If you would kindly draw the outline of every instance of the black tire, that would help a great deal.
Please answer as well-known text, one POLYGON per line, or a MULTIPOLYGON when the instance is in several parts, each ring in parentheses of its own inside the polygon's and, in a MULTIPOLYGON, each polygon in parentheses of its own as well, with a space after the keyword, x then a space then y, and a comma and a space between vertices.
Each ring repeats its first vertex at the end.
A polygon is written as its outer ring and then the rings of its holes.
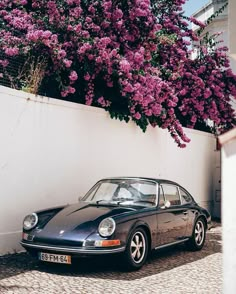
POLYGON ((127 270, 138 270, 143 266, 146 261, 148 253, 148 249, 149 247, 147 235, 144 229, 140 227, 132 231, 128 240, 125 252, 124 252, 122 260, 122 267, 127 270))
POLYGON ((188 248, 189 249, 193 251, 197 251, 202 249, 204 245, 206 237, 206 225, 204 219, 201 217, 196 220, 191 238, 188 240, 186 244, 188 248))

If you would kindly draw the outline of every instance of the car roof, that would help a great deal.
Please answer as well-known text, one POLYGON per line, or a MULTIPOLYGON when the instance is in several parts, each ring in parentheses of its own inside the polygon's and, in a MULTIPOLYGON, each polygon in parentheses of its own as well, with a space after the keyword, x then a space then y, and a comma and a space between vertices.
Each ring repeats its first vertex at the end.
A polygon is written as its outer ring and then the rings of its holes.
POLYGON ((176 185, 181 186, 181 185, 173 181, 166 179, 162 179, 147 177, 140 177, 134 176, 136 177, 132 176, 130 177, 124 176, 126 177, 113 177, 101 179, 100 181, 105 180, 117 180, 122 179, 120 180, 129 179, 133 179, 142 180, 153 181, 160 184, 161 183, 172 184, 176 185))

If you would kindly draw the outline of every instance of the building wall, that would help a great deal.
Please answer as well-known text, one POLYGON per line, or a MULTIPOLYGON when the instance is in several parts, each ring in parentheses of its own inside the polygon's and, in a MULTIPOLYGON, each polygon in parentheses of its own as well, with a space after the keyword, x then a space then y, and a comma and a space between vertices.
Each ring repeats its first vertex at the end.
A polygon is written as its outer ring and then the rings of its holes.
POLYGON ((234 72, 236 73, 236 16, 235 18, 236 12, 236 1, 234 0, 229 0, 229 16, 228 20, 229 34, 229 50, 231 58, 231 65, 234 72))
MULTIPOLYGON (((203 37, 208 31, 211 35, 217 34, 215 33, 220 33, 220 34, 217 39, 220 43, 216 46, 228 46, 229 44, 228 27, 228 7, 226 7, 223 12, 210 23, 205 29, 202 34, 203 37)), ((204 23, 216 12, 225 4, 226 0, 211 0, 211 1, 193 14, 194 17, 200 21, 204 23)), ((193 58, 195 58, 196 57, 198 52, 197 48, 196 47, 193 54, 193 58)), ((200 28, 194 24, 193 24, 191 29, 196 30, 200 28)), ((193 45, 193 47, 198 45, 200 43, 196 41, 193 45)))
MULTIPOLYGON (((223 200, 222 204, 223 220, 223 235, 224 253, 223 257, 224 273, 224 293, 227 294, 236 293, 236 282, 235 278, 236 266, 236 258, 235 254, 236 250, 236 219, 235 208, 236 204, 235 189, 236 161, 236 138, 234 137, 231 141, 222 146, 222 182, 223 200)), ((236 4, 236 0, 229 0, 229 50, 231 57, 231 66, 235 73, 236 73, 236 4)))
MULTIPOLYGON (((228 5, 221 14, 212 21, 205 29, 202 34, 203 36, 207 31, 212 35, 216 33, 221 33, 217 39, 220 43, 216 46, 225 46, 229 47, 230 65, 234 73, 236 73, 236 37, 235 39, 236 33, 236 20, 235 16, 236 12, 236 0, 211 0, 211 1, 193 14, 194 17, 203 22, 206 22, 208 18, 214 14, 217 11, 228 1, 228 5)), ((193 54, 193 58, 195 58, 197 54, 197 50, 196 48, 193 54)), ((192 29, 195 30, 199 28, 199 27, 193 24, 192 29)), ((197 45, 196 41, 193 45, 193 47, 197 45)), ((236 108, 235 102, 233 102, 234 107, 236 108)))
MULTIPOLYGON (((193 14, 194 17, 203 22, 204 22, 210 17, 224 5, 228 0, 210 0, 207 4, 202 7, 197 11, 193 14)), ((228 9, 225 9, 218 17, 214 19, 214 22, 222 21, 228 18, 228 9)), ((193 30, 197 29, 199 27, 193 24, 193 30)))
POLYGON ((0 254, 21 250, 19 243, 21 232, 22 219, 27 214, 33 211, 57 205, 76 202, 79 196, 83 195, 99 178, 114 176, 141 176, 165 178, 176 181, 185 186, 200 204, 211 209, 213 189, 212 184, 215 165, 215 138, 211 134, 185 129, 192 141, 185 150, 178 148, 166 130, 149 128, 145 134, 132 123, 127 124, 119 121, 110 119, 108 113, 101 109, 43 97, 36 97, 27 93, 0 86, 0 134, 1 138, 0 151, 0 254))
MULTIPOLYGON (((229 47, 230 65, 234 73, 236 73, 236 33, 236 17, 235 19, 236 11, 236 0, 228 0, 228 7, 206 27, 202 34, 203 36, 207 31, 212 35, 216 33, 221 32, 221 34, 217 40, 222 42, 216 46, 225 46, 229 47)), ((213 216, 217 217, 221 217, 221 184, 220 186, 221 178, 221 165, 219 161, 216 165, 214 176, 214 188, 213 207, 212 212, 213 216)), ((226 0, 212 0, 196 12, 193 16, 202 22, 206 22, 208 18, 221 8, 226 2, 226 0)), ((235 99, 231 99, 232 106, 236 111, 236 104, 235 99)), ((197 55, 197 48, 193 55, 194 59, 197 55)), ((197 26, 193 25, 193 30, 197 29, 197 26)), ((220 158, 218 154, 216 158, 220 158)))
POLYGON ((224 293, 227 294, 236 293, 236 282, 235 278, 236 266, 236 259, 235 255, 236 249, 236 213, 235 215, 236 199, 235 179, 236 171, 236 137, 233 140, 225 144, 222 149, 222 199, 223 221, 223 234, 224 254, 223 258, 224 270, 224 293))
MULTIPOLYGON (((236 33, 236 19, 235 15, 236 9, 236 1, 234 0, 229 0, 229 38, 230 54, 233 56, 236 61, 236 37, 235 39, 236 33)), ((235 66, 234 68, 236 73, 236 65, 234 65, 235 66)))

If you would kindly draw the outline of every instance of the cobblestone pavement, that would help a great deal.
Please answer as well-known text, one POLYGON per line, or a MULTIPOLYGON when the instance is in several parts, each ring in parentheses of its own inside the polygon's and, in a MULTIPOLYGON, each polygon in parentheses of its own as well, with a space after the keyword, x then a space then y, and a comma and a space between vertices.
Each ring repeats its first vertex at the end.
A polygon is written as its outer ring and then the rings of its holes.
POLYGON ((82 293, 95 294, 104 293, 108 294, 125 293, 135 294, 142 293, 154 293, 163 294, 176 293, 213 294, 222 293, 222 268, 221 235, 221 228, 219 224, 215 224, 212 230, 208 231, 206 243, 203 249, 198 252, 193 252, 187 251, 183 245, 155 252, 149 258, 146 265, 140 270, 135 272, 124 272, 118 267, 115 259, 107 258, 105 260, 100 258, 92 259, 79 259, 77 263, 71 266, 40 263, 24 253, 0 257, 0 294, 44 294, 82 293))

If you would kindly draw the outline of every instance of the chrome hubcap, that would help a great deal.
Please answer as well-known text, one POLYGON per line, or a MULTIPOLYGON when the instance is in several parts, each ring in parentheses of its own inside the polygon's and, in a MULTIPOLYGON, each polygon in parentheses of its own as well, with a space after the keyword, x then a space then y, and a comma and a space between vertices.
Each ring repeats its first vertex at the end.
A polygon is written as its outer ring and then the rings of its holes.
POLYGON ((136 232, 132 238, 131 245, 131 254, 132 258, 135 263, 140 263, 143 259, 145 254, 146 248, 145 238, 143 234, 140 232, 136 232))
POLYGON ((205 230, 203 222, 200 220, 196 223, 195 230, 195 241, 198 246, 200 246, 203 242, 204 240, 205 230))

